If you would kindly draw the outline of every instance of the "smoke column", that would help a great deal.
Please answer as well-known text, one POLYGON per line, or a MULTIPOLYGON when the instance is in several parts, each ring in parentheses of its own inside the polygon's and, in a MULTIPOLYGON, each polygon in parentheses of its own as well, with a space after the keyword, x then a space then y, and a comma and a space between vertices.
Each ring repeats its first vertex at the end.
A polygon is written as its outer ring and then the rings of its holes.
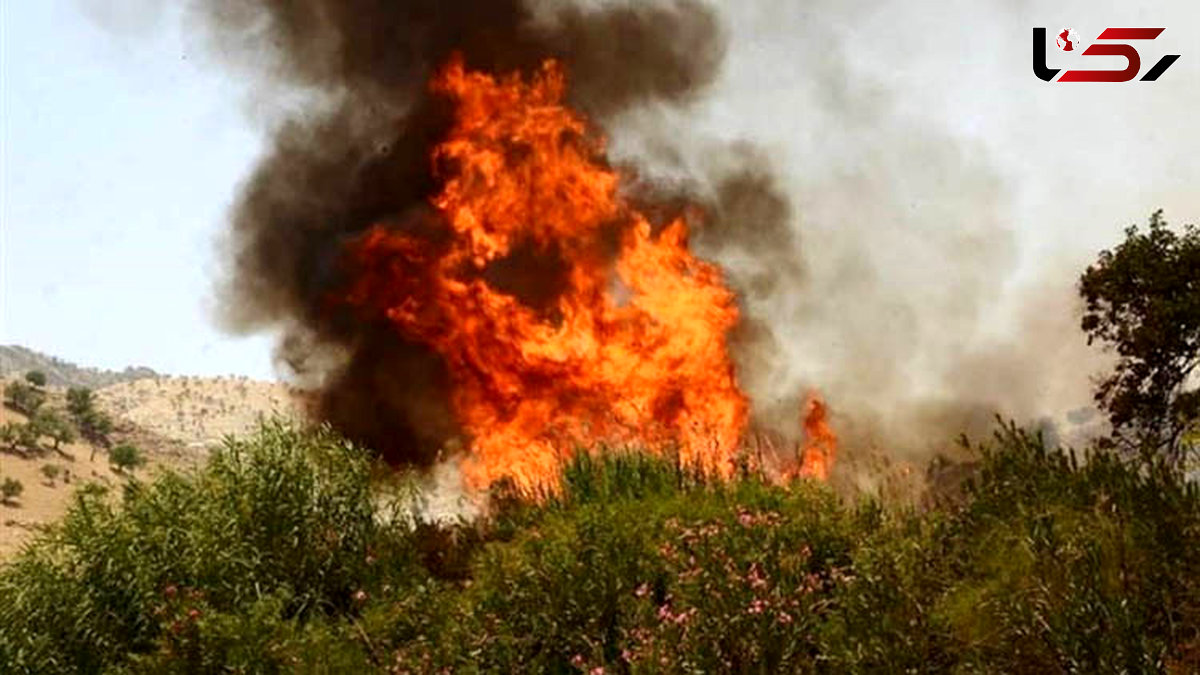
MULTIPOLYGON (((442 138, 450 121, 445 102, 427 94, 430 75, 458 54, 467 68, 499 73, 530 72, 549 57, 566 65, 571 105, 605 128, 628 110, 655 105, 682 106, 696 99, 718 74, 725 47, 723 30, 714 11, 692 0, 657 4, 539 5, 511 0, 384 2, 377 0, 304 0, 289 3, 210 0, 196 5, 197 19, 207 28, 213 48, 240 71, 261 80, 264 89, 300 99, 290 110, 284 103, 270 149, 243 189, 227 243, 231 264, 222 295, 225 324, 238 331, 281 330, 277 359, 299 378, 319 387, 315 415, 394 460, 428 464, 457 429, 447 403, 448 377, 438 358, 421 345, 404 342, 389 328, 328 308, 327 296, 340 287, 339 256, 349 241, 378 223, 435 240, 441 227, 427 203, 438 187, 430 171, 430 148, 442 138)), ((718 193, 709 197, 631 180, 631 199, 664 218, 678 215, 677 206, 698 203, 713 215, 698 236, 716 246, 730 241, 749 253, 769 251, 772 238, 787 234, 788 203, 756 165, 733 169, 718 193), (775 234, 744 237, 735 220, 754 211, 769 214, 775 234)), ((493 281, 532 303, 554 295, 554 267, 518 253, 489 270, 493 281)), ((755 343, 753 319, 748 321, 744 343, 755 343)), ((748 288, 767 279, 746 279, 748 288)))
MULTIPOLYGON (((1018 265, 1017 245, 1007 215, 1008 185, 983 152, 893 110, 886 88, 856 77, 826 25, 784 11, 742 12, 734 25, 698 0, 645 3, 557 3, 510 0, 385 2, 381 0, 198 0, 192 11, 219 57, 256 82, 258 111, 274 131, 269 149, 241 192, 227 240, 229 268, 222 290, 224 323, 234 331, 279 331, 278 359, 296 378, 317 388, 316 416, 395 460, 427 464, 458 430, 447 405, 447 374, 434 353, 399 339, 392 329, 329 310, 323 298, 341 284, 337 259, 347 243, 376 223, 434 238, 439 232, 426 200, 438 188, 430 172, 429 151, 450 123, 444 104, 426 92, 431 74, 457 52, 467 67, 491 72, 530 71, 549 56, 566 64, 570 102, 609 135, 626 180, 625 190, 642 211, 665 219, 698 205, 693 238, 700 253, 723 264, 744 312, 733 343, 740 382, 752 400, 755 428, 794 439, 803 398, 812 387, 825 392, 847 451, 865 445, 916 456, 964 431, 983 432, 995 411, 1026 417, 1063 397, 1040 387, 1047 359, 1066 369, 1080 360, 1068 293, 1033 293, 1015 303, 1030 329, 1019 336, 989 334, 986 329, 1018 265), (807 71, 814 118, 800 122, 815 131, 802 167, 785 174, 779 154, 722 132, 719 105, 696 113, 716 86, 724 97, 747 101, 771 74, 739 63, 724 65, 729 35, 752 38, 784 25, 796 35, 768 41, 789 46, 778 66, 807 71)), ((496 279, 533 303, 553 293, 554 270, 515 254, 496 279)))

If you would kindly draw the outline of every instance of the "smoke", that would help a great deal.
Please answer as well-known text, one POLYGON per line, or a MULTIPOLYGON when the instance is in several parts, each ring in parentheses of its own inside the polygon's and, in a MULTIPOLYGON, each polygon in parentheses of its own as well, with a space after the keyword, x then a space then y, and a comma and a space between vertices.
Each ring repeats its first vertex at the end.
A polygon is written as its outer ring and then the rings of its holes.
MULTIPOLYGON (((817 386, 836 410, 840 436, 850 451, 867 449, 916 460, 951 448, 957 435, 988 436, 998 414, 1029 422, 1088 403, 1089 376, 1104 366, 1079 334, 1074 281, 1079 269, 1073 261, 1055 260, 1031 272, 1022 234, 1036 225, 1023 221, 1018 206, 1024 176, 1006 170, 986 144, 937 120, 941 99, 927 100, 915 110, 899 88, 912 80, 903 63, 867 69, 872 36, 893 34, 880 26, 903 21, 910 43, 962 22, 962 16, 934 26, 897 6, 884 13, 877 2, 815 2, 799 6, 768 2, 753 12, 729 13, 731 40, 763 45, 759 50, 733 50, 727 73, 755 74, 726 78, 715 85, 705 124, 712 136, 747 135, 786 149, 790 164, 776 176, 795 204, 799 267, 785 268, 773 260, 749 262, 750 270, 775 270, 776 291, 748 298, 749 314, 770 319, 773 343, 780 346, 765 386, 752 390, 759 408, 817 386), (771 96, 770 119, 751 119, 764 89, 794 93, 771 96), (762 73, 763 62, 781 64, 777 72, 762 73)), ((1002 7, 995 12, 1017 28, 1000 36, 1025 55, 1028 27, 1002 7)), ((736 273, 747 270, 747 261, 718 252, 715 257, 736 273)), ((884 43, 877 51, 898 54, 898 46, 884 43)), ((791 400, 778 414, 794 415, 791 400)), ((947 72, 947 87, 962 80, 947 72)), ((789 246, 787 239, 775 237, 775 247, 789 246)))
MULTIPOLYGON (((277 360, 302 381, 320 388, 315 414, 392 459, 428 463, 456 430, 447 402, 447 374, 437 357, 421 345, 406 343, 390 328, 330 307, 329 296, 339 288, 339 254, 355 236, 378 222, 436 240, 441 226, 426 204, 438 187, 431 174, 430 148, 443 137, 450 121, 445 103, 426 92, 431 74, 457 53, 468 67, 493 72, 530 71, 549 57, 564 62, 570 75, 570 103, 602 127, 631 108, 652 105, 683 105, 695 100, 717 75, 726 43, 716 14, 694 0, 654 4, 535 5, 517 0, 383 2, 379 0, 303 0, 295 2, 203 0, 192 9, 220 57, 260 83, 279 103, 258 100, 258 111, 276 124, 270 149, 242 190, 227 243, 230 268, 222 293, 223 317, 228 328, 241 331, 282 330, 277 360)), ((515 259, 489 268, 489 280, 531 300, 553 280, 552 264, 542 271, 515 259)))
MULTIPOLYGON (((736 48, 701 111, 643 110, 614 130, 616 154, 641 165, 649 183, 683 184, 685 193, 705 195, 716 218, 696 239, 703 253, 721 262, 740 292, 746 321, 738 341, 739 376, 753 399, 757 425, 787 438, 796 435, 801 398, 811 387, 820 390, 832 406, 846 456, 873 454, 919 461, 932 453, 953 451, 957 436, 987 437, 998 414, 1029 423, 1089 404, 1089 376, 1105 367, 1103 356, 1089 350, 1080 333, 1074 283, 1081 261, 1064 256, 1032 269, 1024 246, 1028 230, 1055 224, 1025 222, 1018 202, 1026 179, 1006 169, 987 145, 938 121, 940 99, 913 110, 895 86, 863 66, 873 36, 892 34, 886 22, 908 27, 901 35, 943 35, 945 27, 964 24, 961 16, 934 27, 897 7, 885 18, 878 2, 817 2, 798 4, 769 1, 722 17, 736 48), (761 146, 729 152, 742 138, 754 138, 761 146), (687 141, 667 143, 681 129, 691 130, 687 141)), ((1025 67, 1028 26, 1001 6, 994 13, 1016 27, 1000 36, 1014 42, 1025 67)), ((902 61, 878 69, 901 84, 913 82, 902 61)), ((910 54, 892 43, 877 51, 910 54)), ((947 85, 962 81, 947 71, 947 85)))
MULTIPOLYGON (((808 15, 778 19, 775 11, 726 17, 696 0, 648 3, 555 3, 514 0, 293 0, 197 0, 192 11, 219 57, 257 83, 256 112, 273 130, 271 147, 243 188, 226 244, 230 266, 222 291, 224 319, 231 330, 280 330, 279 363, 320 392, 315 414, 393 459, 427 464, 457 431, 447 403, 448 377, 437 357, 422 346, 403 342, 392 329, 329 308, 328 295, 340 286, 338 256, 348 241, 378 222, 436 239, 440 226, 425 204, 438 187, 430 173, 429 151, 448 127, 447 109, 425 89, 432 72, 458 52, 468 67, 497 72, 528 71, 550 56, 567 64, 570 102, 612 136, 614 157, 630 178, 624 189, 643 211, 662 220, 698 206, 694 241, 700 253, 722 263, 740 300, 744 318, 733 341, 740 382, 753 400, 756 427, 792 438, 799 432, 800 401, 812 387, 827 395, 845 443, 914 455, 965 430, 979 432, 996 411, 1023 417, 1076 395, 1082 369, 1053 392, 1042 385, 1079 361, 1069 295, 1013 286, 1020 261, 1008 204, 1011 187, 980 148, 897 110, 886 88, 855 73, 838 38, 808 15), (772 34, 772 22, 798 32, 767 41, 788 47, 777 65, 804 73, 805 118, 775 110, 779 123, 803 129, 803 155, 789 159, 728 132, 774 76, 746 63, 725 64, 728 41, 772 34), (1050 327, 1007 335, 992 330, 1006 312, 1050 327), (733 106, 708 103, 711 92, 733 106)), ((530 266, 515 259, 494 279, 532 300, 554 272, 530 274, 530 266)))

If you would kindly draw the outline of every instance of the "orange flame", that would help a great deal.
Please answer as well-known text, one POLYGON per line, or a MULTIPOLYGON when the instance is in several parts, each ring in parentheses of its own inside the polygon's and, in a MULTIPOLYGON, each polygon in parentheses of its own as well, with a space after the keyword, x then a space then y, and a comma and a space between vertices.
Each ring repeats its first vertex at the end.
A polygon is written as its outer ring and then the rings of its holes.
POLYGON ((600 442, 638 443, 658 452, 675 443, 682 460, 728 475, 747 421, 747 399, 737 385, 726 337, 738 320, 738 309, 719 269, 689 252, 687 224, 680 218, 658 229, 618 194, 619 175, 604 160, 605 143, 579 114, 564 106, 565 75, 558 63, 549 60, 528 80, 469 71, 455 59, 435 79, 431 87, 454 105, 454 123, 432 158, 441 190, 430 203, 450 232, 444 239, 428 240, 377 225, 351 247, 355 276, 345 299, 354 306, 387 318, 405 338, 431 346, 445 361, 453 381, 452 406, 471 443, 462 471, 469 485, 480 488, 508 475, 525 487, 554 484, 561 461, 576 449, 600 442), (546 307, 535 307, 488 278, 493 266, 524 247, 557 264, 556 293, 546 307))
POLYGON ((813 393, 808 398, 805 405, 807 409, 803 419, 804 435, 804 444, 801 454, 801 463, 799 475, 818 479, 822 481, 828 480, 837 452, 838 440, 828 421, 828 407, 817 394, 813 393))

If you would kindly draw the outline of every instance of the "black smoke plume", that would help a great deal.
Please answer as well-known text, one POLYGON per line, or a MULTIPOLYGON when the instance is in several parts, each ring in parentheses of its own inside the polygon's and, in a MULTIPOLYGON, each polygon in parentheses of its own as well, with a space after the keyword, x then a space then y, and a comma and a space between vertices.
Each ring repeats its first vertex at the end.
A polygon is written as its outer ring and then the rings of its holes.
MULTIPOLYGON (((447 374, 435 354, 420 345, 404 342, 392 328, 330 309, 327 296, 340 286, 338 257, 357 234, 380 222, 435 238, 442 227, 426 204, 439 187, 430 173, 430 151, 447 130, 451 121, 444 103, 426 92, 428 79, 455 54, 470 68, 497 73, 532 70, 549 57, 561 61, 568 71, 570 103, 602 128, 636 107, 688 104, 716 78, 726 49, 723 31, 714 10, 693 0, 669 3, 537 4, 530 0, 201 0, 196 10, 218 53, 271 91, 296 91, 301 101, 277 122, 270 148, 245 186, 233 213, 223 310, 227 324, 238 330, 280 330, 278 358, 299 376, 319 382, 314 414, 393 460, 427 465, 456 430, 447 400, 447 374)), ((755 255, 795 249, 774 245, 779 237, 791 238, 789 207, 762 164, 738 162, 712 194, 694 197, 684 188, 661 189, 631 181, 631 196, 668 212, 677 203, 700 204, 711 215, 698 237, 711 248, 731 242, 755 255), (762 232, 738 230, 747 214, 762 232)), ((770 333, 751 316, 739 340, 760 360, 769 354, 770 333)), ((764 293, 773 280, 759 271, 735 282, 741 293, 764 293)), ((528 276, 531 268, 516 261, 496 268, 528 276)), ((533 286, 552 284, 553 266, 533 286)))

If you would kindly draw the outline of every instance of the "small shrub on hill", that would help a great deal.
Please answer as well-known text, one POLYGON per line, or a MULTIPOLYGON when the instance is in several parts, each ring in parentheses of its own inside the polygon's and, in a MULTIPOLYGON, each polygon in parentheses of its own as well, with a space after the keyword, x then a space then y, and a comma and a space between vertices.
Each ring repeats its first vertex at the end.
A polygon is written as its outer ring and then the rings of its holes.
POLYGON ((0 501, 7 504, 11 504, 14 499, 22 494, 24 489, 23 484, 17 479, 9 477, 0 482, 0 501))

